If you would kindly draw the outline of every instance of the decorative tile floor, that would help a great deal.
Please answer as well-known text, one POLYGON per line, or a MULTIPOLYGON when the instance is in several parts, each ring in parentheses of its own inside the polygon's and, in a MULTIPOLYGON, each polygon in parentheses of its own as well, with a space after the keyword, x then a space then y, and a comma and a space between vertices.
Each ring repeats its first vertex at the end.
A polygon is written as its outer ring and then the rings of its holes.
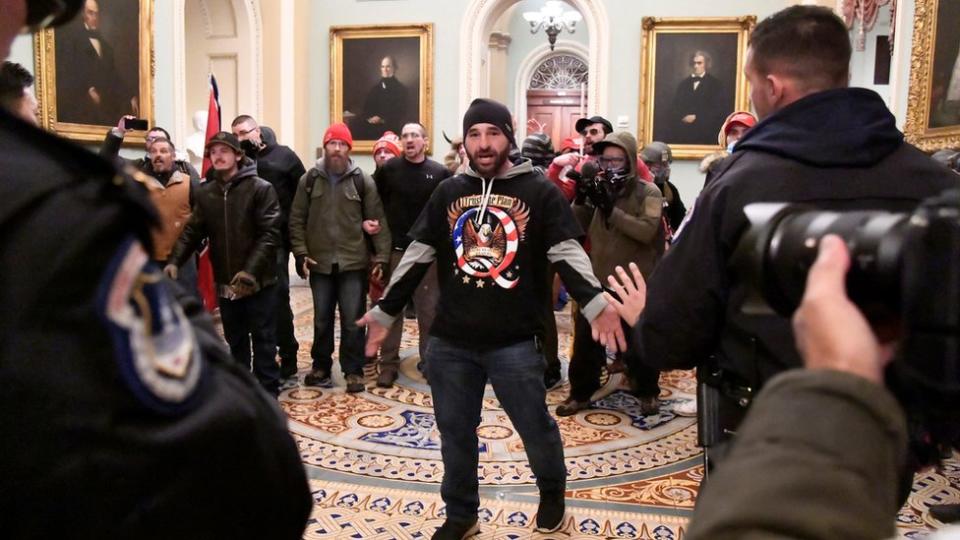
MULTIPOLYGON (((561 538, 578 539, 619 538, 662 540, 683 538, 703 473, 702 456, 696 445, 696 420, 673 415, 673 405, 694 399, 695 381, 691 372, 675 371, 661 375, 661 413, 649 416, 640 415, 636 400, 623 390, 621 374, 610 375, 596 397, 595 408, 558 420, 564 444, 568 472, 567 517, 562 531, 548 535, 532 532, 538 495, 520 440, 489 387, 481 414, 480 437, 481 539, 561 538)), ((427 539, 443 521, 444 507, 439 495, 442 467, 429 387, 417 370, 417 331, 415 321, 405 321, 400 377, 392 389, 375 388, 376 366, 366 366, 367 392, 346 395, 343 378, 335 364, 332 388, 305 387, 301 380, 310 367, 309 349, 312 342, 312 309, 308 287, 292 286, 291 298, 300 346, 298 379, 287 383, 279 398, 311 479, 316 504, 304 538, 427 539)), ((913 492, 898 518, 900 538, 921 538, 941 525, 926 512, 928 503, 960 501, 960 462, 954 457, 942 471, 918 474, 913 492)), ((569 315, 558 314, 561 357, 565 367, 571 339, 569 315)), ((550 410, 566 398, 567 384, 548 393, 550 410)))

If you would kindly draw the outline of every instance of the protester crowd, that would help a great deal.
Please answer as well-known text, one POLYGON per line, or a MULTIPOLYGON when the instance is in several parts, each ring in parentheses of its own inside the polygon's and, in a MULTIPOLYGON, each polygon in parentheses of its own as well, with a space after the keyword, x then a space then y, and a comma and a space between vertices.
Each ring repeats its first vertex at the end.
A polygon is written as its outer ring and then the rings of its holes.
MULTIPOLYGON (((670 178, 673 150, 663 141, 643 144, 599 114, 581 119, 559 148, 541 131, 518 141, 512 114, 496 100, 473 100, 442 164, 427 157, 430 135, 418 119, 402 119, 380 134, 373 148, 375 170, 363 170, 353 158, 355 137, 347 123, 333 123, 323 133, 321 158, 307 165, 268 128, 246 113, 206 140, 204 175, 180 159, 170 133, 156 125, 147 130, 143 158, 123 161, 117 153, 127 131, 124 117, 107 134, 98 158, 38 130, 30 73, 7 61, 0 72, 0 170, 3 175, 0 222, 15 224, 0 245, 0 265, 42 287, 3 291, 3 406, 2 529, 17 536, 46 528, 39 516, 105 467, 143 475, 147 466, 174 490, 140 506, 138 489, 110 474, 92 485, 103 506, 129 492, 129 523, 94 522, 96 497, 50 523, 131 535, 178 512, 198 520, 200 531, 227 533, 197 513, 186 471, 203 469, 206 430, 247 431, 241 455, 254 483, 270 489, 272 530, 250 512, 237 522, 265 537, 296 537, 307 518, 305 478, 275 402, 285 379, 330 389, 337 361, 347 393, 392 387, 398 380, 404 313, 411 312, 419 326, 418 367, 431 388, 441 443, 446 520, 433 539, 465 538, 478 532, 477 428, 485 386, 489 382, 523 442, 540 494, 535 528, 550 533, 565 526, 566 468, 556 418, 590 409, 604 373, 624 372, 641 415, 659 414, 660 371, 697 368, 701 401, 671 407, 671 413, 699 417, 709 474, 688 537, 878 538, 891 536, 904 485, 918 468, 934 464, 913 454, 917 428, 884 385, 884 371, 895 355, 889 335, 880 340, 846 294, 847 246, 834 236, 822 239, 802 305, 793 319, 745 311, 750 283, 730 261, 739 236, 750 226, 742 208, 752 202, 801 201, 838 210, 910 211, 924 198, 958 186, 956 151, 942 159, 949 169, 905 142, 882 98, 872 91, 848 87, 851 43, 842 21, 827 9, 796 5, 761 21, 750 38, 745 68, 755 112, 729 112, 717 136, 719 150, 703 159, 704 190, 686 205, 670 178), (112 428, 102 423, 91 439, 104 462, 39 471, 22 449, 48 455, 47 441, 56 439, 59 416, 40 433, 23 423, 34 416, 24 381, 58 374, 49 343, 61 343, 66 359, 87 366, 72 380, 54 385, 77 409, 53 411, 65 418, 139 418, 120 439, 98 442, 112 428), (299 373, 290 297, 290 265, 311 288, 314 325, 310 369, 299 373), (49 268, 22 253, 28 224, 81 240, 75 266, 58 257, 49 268), (545 393, 563 382, 554 309, 559 295, 570 295, 574 334, 567 376, 570 394, 550 414, 545 393), (44 178, 17 194, 10 172, 41 163, 74 183, 44 178), (227 352, 199 308, 203 296, 215 297, 227 352), (63 310, 54 316, 9 309, 44 301, 63 310), (13 350, 45 366, 35 374, 10 359, 13 350), (162 450, 186 458, 180 475, 163 464, 162 450), (209 260, 213 285, 202 295, 200 256, 209 260), (80 205, 91 214, 82 225, 62 209, 80 205), (249 403, 246 415, 228 409, 229 399, 249 403), (376 380, 365 380, 366 362, 377 363, 376 380), (87 364, 100 357, 117 360, 111 368, 87 364), (90 193, 99 193, 105 204, 93 209, 90 193), (56 278, 91 278, 75 286, 56 278), (340 343, 333 342, 338 314, 340 343), (750 489, 737 487, 749 475, 750 489)), ((206 469, 203 490, 254 493, 206 469)), ((263 491, 225 514, 238 515, 266 498, 263 491)), ((957 520, 957 506, 939 508, 943 521, 957 520)), ((146 535, 183 532, 174 521, 146 535)), ((24 24, 40 24, 20 0, 19 5, 24 24)))

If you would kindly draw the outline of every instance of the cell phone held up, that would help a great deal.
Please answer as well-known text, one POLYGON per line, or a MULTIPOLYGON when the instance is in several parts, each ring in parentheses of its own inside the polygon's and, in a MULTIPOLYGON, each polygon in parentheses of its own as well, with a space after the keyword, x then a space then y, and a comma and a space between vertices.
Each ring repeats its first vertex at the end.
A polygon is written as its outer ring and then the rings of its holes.
POLYGON ((124 130, 134 130, 145 131, 149 128, 147 119, 133 118, 124 118, 124 130))

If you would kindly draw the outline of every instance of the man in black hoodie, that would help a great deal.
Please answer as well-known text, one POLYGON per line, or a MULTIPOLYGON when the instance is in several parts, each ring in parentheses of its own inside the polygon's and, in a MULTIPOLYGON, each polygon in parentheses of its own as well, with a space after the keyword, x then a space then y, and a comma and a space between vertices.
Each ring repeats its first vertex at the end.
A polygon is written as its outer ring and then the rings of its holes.
MULTIPOLYGON (((792 6, 763 20, 752 34, 745 67, 754 106, 762 121, 741 139, 730 156, 719 166, 715 180, 704 189, 675 237, 673 246, 650 279, 647 305, 634 334, 644 363, 662 370, 700 368, 708 389, 717 388, 720 415, 725 420, 718 433, 735 429, 756 391, 776 373, 802 365, 788 320, 779 316, 742 313, 749 283, 728 264, 741 235, 749 226, 742 207, 752 202, 794 201, 825 209, 910 211, 924 198, 958 184, 955 175, 904 141, 892 115, 876 92, 860 88, 847 88, 851 49, 847 31, 841 19, 826 7, 792 6)), ((717 441, 702 440, 707 446, 717 441)))
POLYGON ((441 494, 446 506, 446 521, 433 536, 433 540, 459 540, 476 533, 479 502, 477 433, 486 383, 489 379, 503 408, 521 438, 541 494, 535 525, 539 532, 554 532, 564 524, 566 475, 560 432, 545 406, 544 363, 539 336, 544 332, 543 303, 550 285, 546 266, 551 262, 580 305, 594 335, 602 344, 617 348, 624 340, 615 309, 605 301, 587 256, 576 239, 584 235, 558 188, 534 171, 528 159, 515 164, 507 158, 515 144, 510 111, 500 103, 482 98, 473 101, 463 117, 463 136, 471 164, 466 172, 439 183, 410 232, 410 242, 381 301, 357 323, 369 326, 366 354, 373 356, 428 269, 436 262, 440 294, 435 318, 425 352, 444 465, 441 494))
POLYGON ((257 175, 271 184, 275 189, 280 207, 280 242, 277 252, 277 274, 276 337, 281 363, 281 377, 293 377, 297 372, 297 354, 299 346, 294 333, 293 314, 290 306, 288 261, 291 250, 289 234, 289 220, 290 210, 300 177, 306 172, 303 164, 296 154, 288 147, 277 143, 275 135, 271 129, 265 126, 260 126, 254 118, 248 115, 240 115, 232 121, 231 128, 249 157, 257 162, 257 175))

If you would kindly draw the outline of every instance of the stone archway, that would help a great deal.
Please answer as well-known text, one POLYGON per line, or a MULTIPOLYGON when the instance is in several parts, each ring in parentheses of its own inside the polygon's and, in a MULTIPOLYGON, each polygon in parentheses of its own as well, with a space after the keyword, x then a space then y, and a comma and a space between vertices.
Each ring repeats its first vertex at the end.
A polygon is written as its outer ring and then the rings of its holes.
POLYGON ((174 70, 174 110, 175 122, 172 128, 174 139, 182 141, 193 131, 192 116, 195 109, 206 106, 206 71, 216 65, 228 72, 222 77, 218 76, 222 95, 229 101, 228 110, 224 110, 224 121, 230 121, 230 115, 240 111, 259 118, 263 109, 262 22, 259 0, 175 0, 173 24, 174 70), (188 11, 195 16, 190 19, 199 27, 187 24, 188 11), (198 65, 206 65, 202 70, 198 65))
MULTIPOLYGON (((484 88, 486 81, 483 75, 482 56, 494 26, 502 14, 520 0, 470 0, 463 18, 460 46, 461 56, 460 66, 458 111, 461 116, 473 98, 488 95, 488 88, 484 88)), ((587 57, 590 70, 588 84, 588 114, 602 114, 606 112, 608 84, 608 70, 610 53, 609 32, 609 21, 604 3, 600 0, 567 0, 582 14, 589 33, 589 44, 587 57)))

